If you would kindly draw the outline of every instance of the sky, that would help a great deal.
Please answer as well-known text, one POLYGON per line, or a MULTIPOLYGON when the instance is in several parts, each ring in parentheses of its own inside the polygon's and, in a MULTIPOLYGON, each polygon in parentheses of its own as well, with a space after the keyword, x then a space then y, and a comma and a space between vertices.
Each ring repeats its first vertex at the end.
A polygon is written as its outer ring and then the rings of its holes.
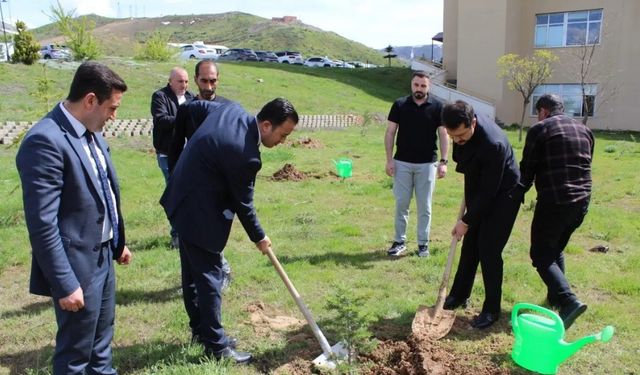
MULTIPOLYGON (((214 14, 232 11, 239 11, 266 18, 279 17, 286 15, 295 16, 304 23, 328 31, 332 31, 344 37, 378 49, 388 46, 413 46, 430 44, 432 36, 442 31, 443 15, 443 0, 279 0, 273 1, 263 0, 79 0, 59 0, 65 10, 74 10, 79 15, 95 13, 102 16, 117 18, 140 17, 156 17, 179 14, 214 14)), ((57 0, 0 0, 6 23, 23 20, 30 29, 52 22, 48 16, 51 6, 57 0)))

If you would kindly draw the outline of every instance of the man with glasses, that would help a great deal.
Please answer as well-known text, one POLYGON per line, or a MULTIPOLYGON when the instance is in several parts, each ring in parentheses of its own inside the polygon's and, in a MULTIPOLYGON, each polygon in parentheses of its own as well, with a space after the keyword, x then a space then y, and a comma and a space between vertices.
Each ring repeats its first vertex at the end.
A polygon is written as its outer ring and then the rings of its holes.
POLYGON ((415 71, 412 76, 411 85, 411 95, 397 99, 393 104, 388 116, 388 127, 385 135, 386 169, 387 176, 393 177, 393 192, 396 204, 395 213, 395 233, 393 243, 388 252, 388 256, 400 256, 406 249, 406 230, 408 223, 410 202, 415 190, 418 217, 417 228, 418 256, 423 257, 429 256, 428 244, 430 231, 432 194, 435 186, 436 173, 438 178, 444 177, 447 171, 448 137, 442 125, 440 115, 442 104, 429 94, 430 82, 425 71, 415 71), (437 162, 438 138, 440 147, 440 161, 437 162), (397 147, 394 155, 394 140, 397 147))
POLYGON ((467 211, 455 225, 451 233, 459 240, 464 237, 459 264, 451 290, 444 304, 444 309, 453 309, 466 305, 471 292, 478 265, 481 266, 485 292, 485 298, 481 313, 472 320, 471 325, 477 329, 483 329, 492 325, 499 319, 501 310, 501 290, 503 275, 502 251, 507 242, 517 215, 521 199, 520 190, 516 189, 520 176, 512 148, 504 132, 488 117, 475 114, 473 108, 463 100, 443 106, 442 119, 449 136, 454 142, 452 156, 456 164, 456 171, 464 175, 464 198, 467 211))

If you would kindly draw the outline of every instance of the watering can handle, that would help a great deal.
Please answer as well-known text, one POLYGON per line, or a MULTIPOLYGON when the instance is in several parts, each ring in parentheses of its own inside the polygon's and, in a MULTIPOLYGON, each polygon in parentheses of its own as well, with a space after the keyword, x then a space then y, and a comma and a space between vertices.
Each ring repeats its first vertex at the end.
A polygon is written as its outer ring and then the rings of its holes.
POLYGON ((557 314, 550 310, 540 306, 528 303, 519 303, 514 306, 512 313, 512 319, 511 319, 514 331, 518 329, 518 325, 517 320, 518 312, 523 309, 530 310, 543 314, 552 319, 556 324, 564 329, 564 324, 560 317, 557 314))

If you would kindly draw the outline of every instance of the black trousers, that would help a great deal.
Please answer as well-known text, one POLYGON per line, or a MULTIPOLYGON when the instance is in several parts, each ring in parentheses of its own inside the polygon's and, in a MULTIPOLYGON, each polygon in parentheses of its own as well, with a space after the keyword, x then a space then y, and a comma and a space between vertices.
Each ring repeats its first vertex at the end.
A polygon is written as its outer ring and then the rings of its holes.
POLYGON ((220 352, 228 346, 228 339, 224 331, 221 317, 223 270, 222 266, 221 253, 213 253, 188 242, 180 235, 180 251, 183 298, 186 311, 189 317, 189 322, 193 335, 197 335, 200 341, 209 351, 220 352))
POLYGON ((581 225, 588 210, 589 200, 564 205, 538 202, 535 209, 531 230, 531 242, 530 255, 533 265, 548 288, 548 296, 563 305, 574 302, 577 298, 571 290, 569 283, 565 275, 565 267, 563 251, 574 231, 581 225))
POLYGON ((463 240, 460 259, 454 281, 449 294, 458 299, 467 299, 471 293, 478 265, 481 267, 485 291, 485 299, 483 305, 482 312, 500 314, 503 274, 503 265, 502 252, 508 240, 520 206, 520 200, 505 194, 496 198, 490 212, 485 215, 478 224, 469 226, 468 230, 463 240))

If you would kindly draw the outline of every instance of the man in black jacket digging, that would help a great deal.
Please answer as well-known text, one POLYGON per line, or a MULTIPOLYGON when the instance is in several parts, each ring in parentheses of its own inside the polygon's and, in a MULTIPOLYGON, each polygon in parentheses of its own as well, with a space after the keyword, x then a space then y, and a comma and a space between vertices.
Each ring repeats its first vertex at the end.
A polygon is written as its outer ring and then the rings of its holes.
POLYGON ((485 291, 485 298, 481 313, 470 322, 473 328, 483 329, 492 325, 500 318, 503 271, 502 251, 507 242, 517 215, 522 196, 513 195, 522 191, 516 188, 520 174, 514 156, 513 150, 504 132, 488 117, 476 114, 471 106, 463 100, 444 106, 442 113, 442 119, 449 136, 453 141, 453 159, 456 163, 456 171, 464 174, 464 191, 466 212, 453 228, 452 233, 459 240, 464 237, 459 264, 451 291, 444 304, 444 309, 454 309, 465 304, 471 293, 478 263, 481 267, 485 291))

